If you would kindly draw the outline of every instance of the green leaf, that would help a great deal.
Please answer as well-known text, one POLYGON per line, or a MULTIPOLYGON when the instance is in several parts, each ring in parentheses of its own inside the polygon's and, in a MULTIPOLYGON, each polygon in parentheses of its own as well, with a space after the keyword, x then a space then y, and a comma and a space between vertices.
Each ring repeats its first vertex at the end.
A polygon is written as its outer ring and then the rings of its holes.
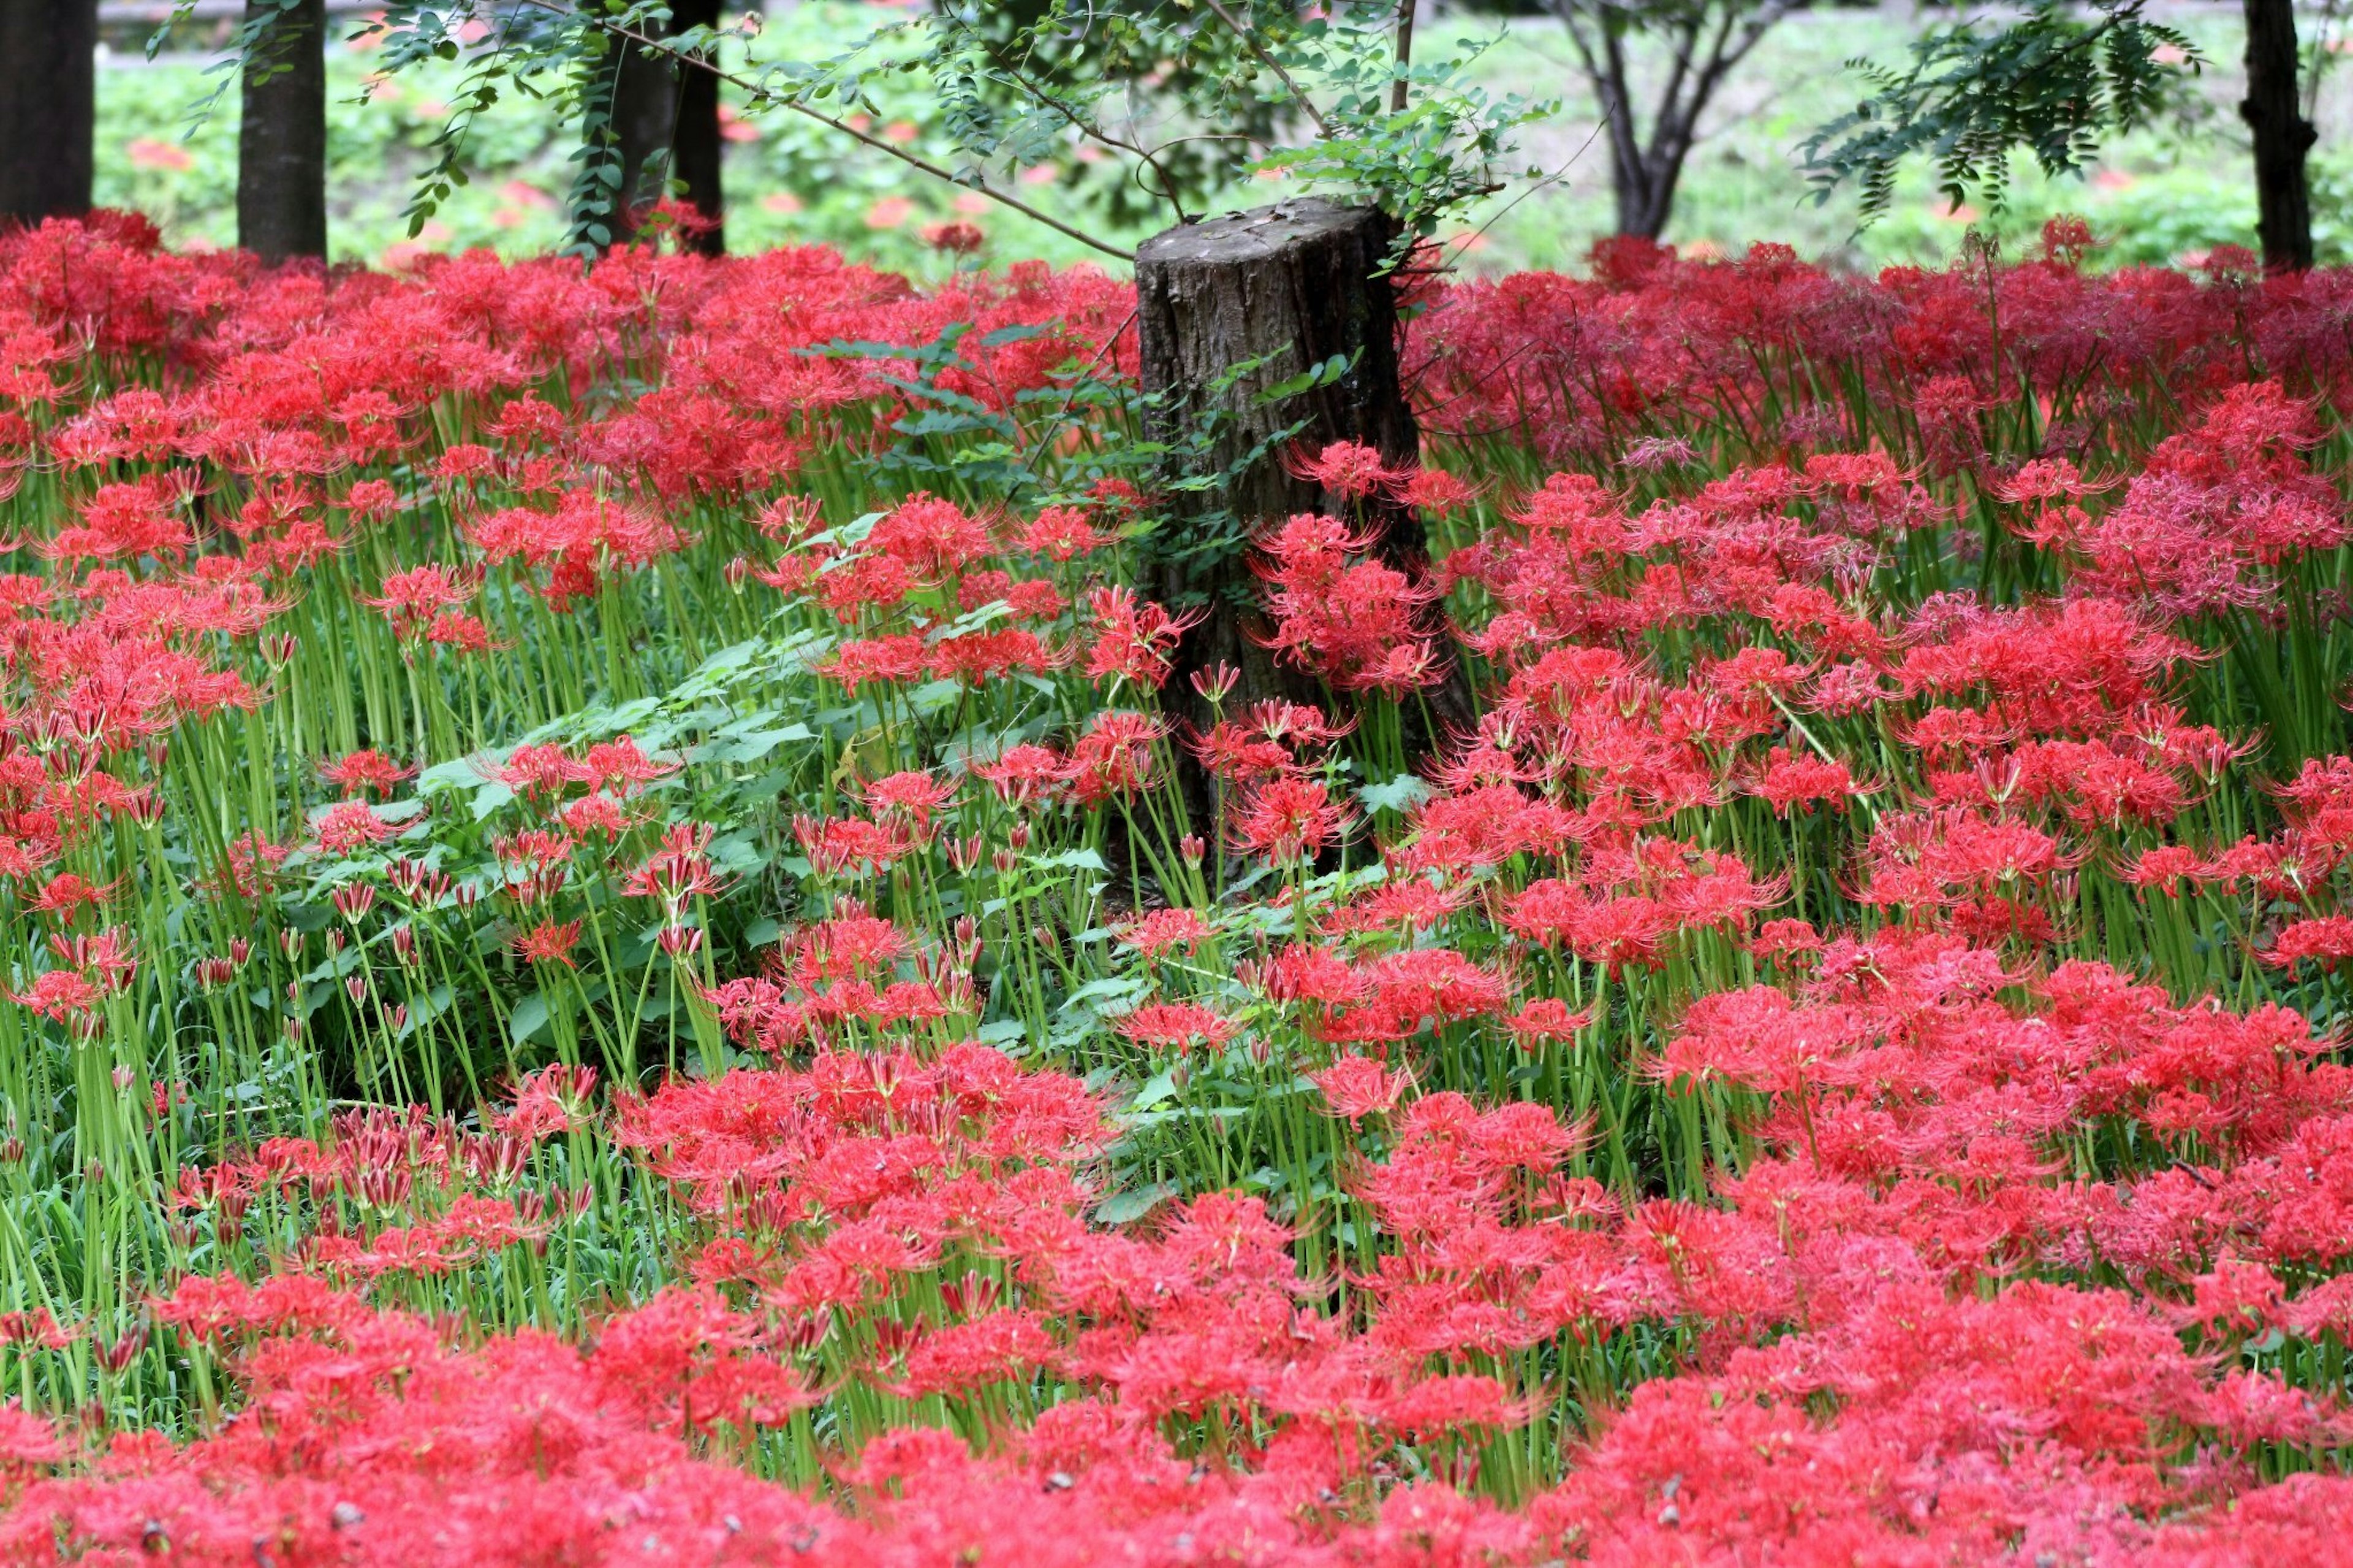
POLYGON ((511 1038, 518 1045, 528 1043, 547 1025, 549 1015, 548 1004, 543 993, 534 992, 518 1002, 509 1017, 509 1031, 511 1038))
POLYGON ((1095 1207, 1094 1217, 1101 1223, 1108 1225, 1127 1225, 1142 1219, 1163 1203, 1180 1196, 1179 1191, 1174 1184, 1163 1182, 1133 1191, 1113 1194, 1101 1201, 1095 1207))
POLYGON ((1377 811, 1403 812, 1431 797, 1434 792, 1430 784, 1417 774, 1406 772, 1384 784, 1368 784, 1357 788, 1356 797, 1368 808, 1377 811))

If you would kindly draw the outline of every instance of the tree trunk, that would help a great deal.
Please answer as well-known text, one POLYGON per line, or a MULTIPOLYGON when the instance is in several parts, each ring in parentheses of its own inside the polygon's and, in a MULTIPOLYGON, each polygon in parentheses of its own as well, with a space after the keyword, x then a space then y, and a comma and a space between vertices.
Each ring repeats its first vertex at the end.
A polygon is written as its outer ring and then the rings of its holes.
POLYGON ((237 205, 238 245, 270 263, 326 256, 326 94, 324 52, 326 22, 323 0, 301 0, 282 9, 274 0, 247 0, 246 18, 268 20, 244 66, 239 130, 237 205))
MULTIPOLYGON (((611 225, 615 244, 626 243, 635 236, 640 216, 665 195, 673 179, 683 186, 683 203, 703 221, 681 236, 682 247, 712 256, 723 252, 717 78, 710 72, 681 66, 626 40, 615 91, 613 127, 621 158, 619 207, 611 225)), ((715 26, 719 19, 719 0, 672 0, 671 34, 695 26, 715 26)))
MULTIPOLYGON (((1399 384, 1398 316, 1391 278, 1378 273, 1398 232, 1385 214, 1311 196, 1167 231, 1145 241, 1136 257, 1137 317, 1149 435, 1171 447, 1170 480, 1213 480, 1206 489, 1171 484, 1172 536, 1161 542, 1154 587, 1165 603, 1203 605, 1208 613, 1184 637, 1162 699, 1167 713, 1198 730, 1208 723, 1208 706, 1196 696, 1190 676, 1225 662, 1242 677, 1228 705, 1277 694, 1311 701, 1322 696, 1312 679, 1277 666, 1254 635, 1263 632, 1247 540, 1264 526, 1300 512, 1344 512, 1345 503, 1285 467, 1288 449, 1347 439, 1374 447, 1393 466, 1418 460, 1419 431, 1399 384), (1337 358, 1351 364, 1344 374, 1271 403, 1266 389, 1337 358), (1304 426, 1287 439, 1276 438, 1295 423, 1304 426)), ((1383 555, 1409 567, 1418 564, 1425 541, 1409 513, 1394 507, 1379 515, 1383 555)), ((1196 773, 1186 782, 1196 813, 1207 809, 1210 785, 1196 773)))
POLYGON ((91 202, 96 10, 94 0, 0 0, 0 226, 88 213, 91 202))
MULTIPOLYGON (((679 106, 671 139, 671 174, 682 186, 682 200, 702 221, 682 237, 683 247, 713 257, 723 254, 722 163, 723 142, 719 116, 719 79, 711 70, 682 68, 679 89, 679 106)), ((720 0, 673 0, 674 31, 697 26, 716 27, 720 18, 720 0)))
POLYGON ((2266 267, 2298 271, 2311 267, 2314 260, 2306 158, 2318 132, 2302 115, 2298 91, 2298 57, 2292 0, 2245 0, 2247 91, 2239 111, 2253 132, 2258 205, 2258 235, 2266 267))

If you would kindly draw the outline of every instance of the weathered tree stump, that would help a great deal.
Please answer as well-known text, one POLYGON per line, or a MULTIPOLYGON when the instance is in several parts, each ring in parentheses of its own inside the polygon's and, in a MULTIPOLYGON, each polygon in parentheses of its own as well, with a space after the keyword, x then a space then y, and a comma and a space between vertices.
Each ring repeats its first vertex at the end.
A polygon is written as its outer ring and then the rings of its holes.
MULTIPOLYGON (((1172 440, 1206 414, 1223 416, 1208 457, 1217 469, 1232 468, 1271 435, 1303 419, 1303 442, 1357 440, 1399 464, 1416 458, 1419 435, 1399 384, 1395 299, 1388 277, 1377 275, 1395 239, 1394 225, 1379 211, 1306 197, 1166 231, 1144 242, 1136 259, 1143 390, 1164 398, 1155 414, 1159 437, 1172 440), (1337 380, 1271 404, 1261 403, 1267 389, 1335 356, 1355 357, 1355 366, 1337 380), (1263 361, 1222 391, 1212 390, 1234 365, 1263 361)), ((1222 508, 1249 522, 1320 510, 1326 498, 1271 453, 1193 504, 1197 513, 1222 508)))
MULTIPOLYGON (((1347 505, 1285 466, 1287 450, 1348 439, 1375 448, 1390 465, 1411 465, 1419 457, 1419 431, 1399 381, 1398 310, 1391 278, 1385 270, 1398 230, 1381 212, 1311 196, 1166 231, 1144 242, 1136 259, 1142 388, 1152 399, 1149 434, 1170 447, 1170 534, 1159 542, 1155 589, 1165 602, 1202 605, 1208 612, 1185 637, 1162 699, 1169 716, 1198 728, 1208 717, 1189 681, 1193 673, 1227 662, 1242 673, 1232 704, 1271 695, 1314 701, 1323 696, 1311 678, 1278 666, 1256 638, 1263 630, 1247 540, 1259 530, 1300 512, 1344 513, 1347 505), (1268 390, 1337 357, 1351 363, 1345 374, 1292 395, 1270 400, 1268 390), (1303 426, 1287 442, 1274 437, 1295 425, 1303 426), (1185 488, 1207 476, 1218 480, 1206 488, 1185 488)), ((1418 566, 1424 547, 1420 528, 1404 509, 1383 505, 1372 511, 1382 553, 1397 565, 1418 566)), ((1187 786, 1197 810, 1210 797, 1207 781, 1190 776, 1187 786)))
MULTIPOLYGON (((1200 605, 1208 612, 1183 641, 1166 695, 1174 716, 1199 722, 1206 716, 1189 684, 1192 673, 1226 662, 1243 672, 1238 700, 1282 694, 1303 700, 1315 695, 1312 680, 1277 667, 1252 634, 1261 631, 1247 541, 1253 532, 1296 513, 1338 510, 1334 499, 1285 465, 1286 447, 1351 439, 1377 448, 1389 462, 1410 462, 1418 454, 1418 430, 1398 383, 1396 307, 1388 277, 1378 274, 1396 231, 1381 212, 1309 197, 1168 230, 1144 242, 1136 260, 1142 387, 1151 399, 1150 435, 1168 446, 1170 535, 1160 542, 1157 590, 1166 601, 1200 605), (1345 374, 1287 397, 1270 399, 1268 390, 1337 357, 1354 361, 1345 374), (1293 425, 1304 425, 1291 443, 1268 444, 1293 425)), ((1418 548, 1419 539, 1398 538, 1395 548, 1418 548)))

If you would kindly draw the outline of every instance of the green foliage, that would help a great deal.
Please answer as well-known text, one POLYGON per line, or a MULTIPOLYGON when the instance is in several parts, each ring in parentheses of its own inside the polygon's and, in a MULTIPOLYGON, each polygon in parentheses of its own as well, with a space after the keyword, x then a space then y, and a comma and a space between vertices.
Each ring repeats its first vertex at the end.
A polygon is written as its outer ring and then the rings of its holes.
MULTIPOLYGON (((1120 223, 1164 222, 1168 206, 1197 210, 1248 168, 1257 149, 1296 124, 1298 109, 1267 88, 1246 39, 1206 7, 1122 3, 1079 5, 1071 0, 1023 0, 983 5, 965 0, 938 0, 934 20, 941 41, 941 102, 957 117, 953 132, 968 146, 991 146, 1017 141, 1050 144, 1063 130, 1083 128, 1125 159, 1071 166, 1065 179, 1083 203, 1120 223)), ((1297 18, 1276 7, 1250 19, 1251 33, 1261 42, 1278 42, 1297 32, 1297 18)))
MULTIPOLYGON (((1459 42, 1454 52, 1434 60, 1398 62, 1388 50, 1388 31, 1395 10, 1386 4, 1352 5, 1303 26, 1296 41, 1276 52, 1293 76, 1324 83, 1335 97, 1321 111, 1322 135, 1311 144, 1270 152, 1257 166, 1284 172, 1303 183, 1366 199, 1396 217, 1401 228, 1398 254, 1463 215, 1472 203, 1504 187, 1501 166, 1512 154, 1518 130, 1556 111, 1556 100, 1533 101, 1514 93, 1495 98, 1469 77, 1473 61, 1497 40, 1459 42), (1409 88, 1404 109, 1393 108, 1392 88, 1401 76, 1409 88)), ((1539 179, 1542 171, 1528 168, 1525 176, 1539 179)))
MULTIPOLYGON (((369 90, 411 72, 462 68, 406 211, 410 237, 420 237, 470 177, 470 152, 482 120, 511 94, 532 100, 541 116, 575 129, 565 249, 590 253, 610 242, 624 171, 612 113, 625 49, 669 58, 679 69, 712 69, 737 92, 745 115, 810 120, 934 176, 1022 207, 1007 184, 1044 168, 1114 221, 1133 221, 1155 203, 1181 222, 1218 183, 1239 173, 1279 172, 1385 206, 1417 238, 1493 189, 1514 130, 1546 110, 1513 95, 1496 100, 1463 75, 1477 47, 1430 63, 1408 64, 1391 5, 1369 5, 1304 21, 1225 7, 1102 11, 1060 0, 1011 9, 957 4, 893 17, 828 54, 772 56, 759 46, 760 20, 674 33, 663 0, 523 0, 482 33, 480 16, 440 0, 393 0, 358 36, 377 56, 369 90), (923 95, 953 151, 944 163, 867 132, 886 97, 911 88, 923 95), (1314 123, 1317 138, 1304 146, 1269 146, 1270 139, 1302 115, 1314 123)), ((266 58, 269 29, 250 23, 236 38, 236 58, 266 58)), ((1121 255, 1082 229, 1071 235, 1121 255)))
POLYGON ((1861 58, 1849 61, 1872 90, 1854 109, 1817 130, 1801 149, 1818 203, 1850 181, 1860 186, 1862 216, 1866 223, 1884 213, 1894 195, 1897 168, 1915 154, 1931 160, 1941 189, 1957 206, 1978 192, 1999 208, 2009 195, 2011 150, 2024 149, 2046 174, 2080 172, 2096 154, 2103 139, 2149 123, 2183 102, 2180 84, 2205 63, 2185 33, 2145 16, 2145 0, 2095 0, 2089 17, 2055 0, 2040 0, 2021 19, 1991 25, 1976 18, 1930 28, 1913 42, 1909 68, 1894 70, 1861 58))

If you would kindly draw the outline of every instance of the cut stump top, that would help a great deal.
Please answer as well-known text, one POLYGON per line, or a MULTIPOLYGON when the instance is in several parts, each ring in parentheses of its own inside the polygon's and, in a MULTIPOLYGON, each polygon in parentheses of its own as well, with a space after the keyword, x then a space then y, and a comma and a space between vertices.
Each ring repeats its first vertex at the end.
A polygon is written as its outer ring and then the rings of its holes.
POLYGON ((1335 236, 1380 220, 1371 210, 1323 197, 1307 196, 1166 230, 1144 241, 1137 253, 1138 268, 1203 265, 1215 266, 1263 260, 1293 248, 1322 243, 1335 236))

